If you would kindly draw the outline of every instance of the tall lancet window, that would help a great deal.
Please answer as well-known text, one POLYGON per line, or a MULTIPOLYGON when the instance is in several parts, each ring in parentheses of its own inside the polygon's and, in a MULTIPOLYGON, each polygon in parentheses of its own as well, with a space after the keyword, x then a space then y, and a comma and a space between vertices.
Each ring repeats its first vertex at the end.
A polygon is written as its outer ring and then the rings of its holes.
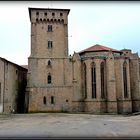
POLYGON ((87 98, 87 87, 86 76, 87 78, 86 73, 86 64, 84 62, 83 67, 83 76, 84 74, 83 78, 84 88, 84 97, 87 98))
POLYGON ((100 68, 101 76, 101 98, 104 99, 105 97, 105 69, 104 62, 101 62, 100 68))
POLYGON ((51 74, 48 74, 48 84, 51 84, 52 82, 51 74))
POLYGON ((128 89, 127 84, 127 63, 125 61, 123 64, 123 77, 124 91, 124 98, 127 98, 128 96, 128 92, 127 87, 128 89))
POLYGON ((96 98, 96 68, 95 63, 93 63, 91 69, 91 75, 92 79, 91 77, 92 84, 91 82, 92 86, 92 98, 96 98))

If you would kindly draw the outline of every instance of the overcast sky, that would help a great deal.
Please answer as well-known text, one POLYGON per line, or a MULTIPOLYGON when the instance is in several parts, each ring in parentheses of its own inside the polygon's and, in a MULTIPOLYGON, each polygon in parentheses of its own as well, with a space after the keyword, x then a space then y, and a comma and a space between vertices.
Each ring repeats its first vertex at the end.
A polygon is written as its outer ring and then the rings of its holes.
POLYGON ((68 23, 69 39, 69 54, 73 55, 73 51, 78 52, 93 45, 98 44, 120 50, 126 48, 131 49, 133 53, 138 53, 140 56, 140 2, 127 1, 125 2, 114 2, 116 1, 108 2, 107 1, 101 2, 95 2, 91 1, 91 2, 82 1, 76 2, 77 1, 68 2, 64 1, 60 2, 54 1, 45 1, 39 2, 41 1, 21 2, 7 2, 1 1, 0 4, 0 57, 6 58, 8 60, 20 65, 28 64, 28 58, 30 54, 30 22, 29 18, 28 7, 43 8, 65 8, 71 10, 69 14, 68 20, 69 24, 68 23))

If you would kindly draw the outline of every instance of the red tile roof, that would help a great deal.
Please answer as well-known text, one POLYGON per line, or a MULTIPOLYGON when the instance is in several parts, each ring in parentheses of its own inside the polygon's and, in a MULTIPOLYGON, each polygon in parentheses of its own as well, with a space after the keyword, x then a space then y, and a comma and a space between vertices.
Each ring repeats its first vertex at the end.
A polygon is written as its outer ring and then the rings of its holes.
POLYGON ((21 65, 21 67, 28 69, 28 65, 21 65))
POLYGON ((121 52, 121 51, 114 49, 104 46, 97 44, 95 45, 90 47, 78 53, 88 52, 92 52, 105 51, 119 52, 121 52))

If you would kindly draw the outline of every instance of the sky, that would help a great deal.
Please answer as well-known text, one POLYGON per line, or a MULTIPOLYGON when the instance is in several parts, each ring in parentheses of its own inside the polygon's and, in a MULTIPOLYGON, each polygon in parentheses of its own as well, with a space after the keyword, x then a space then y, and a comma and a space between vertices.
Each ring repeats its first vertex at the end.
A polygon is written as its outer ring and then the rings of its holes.
POLYGON ((137 53, 140 57, 140 2, 126 1, 122 2, 112 1, 68 1, 14 1, 10 2, 6 1, 0 1, 0 56, 6 59, 19 65, 28 65, 28 58, 30 55, 30 48, 31 44, 30 31, 31 31, 29 15, 28 11, 28 7, 37 8, 48 8, 71 9, 68 18, 68 36, 69 54, 73 55, 74 51, 77 52, 97 44, 103 45, 112 48, 120 50, 125 48, 126 49, 131 49, 133 53, 137 53))

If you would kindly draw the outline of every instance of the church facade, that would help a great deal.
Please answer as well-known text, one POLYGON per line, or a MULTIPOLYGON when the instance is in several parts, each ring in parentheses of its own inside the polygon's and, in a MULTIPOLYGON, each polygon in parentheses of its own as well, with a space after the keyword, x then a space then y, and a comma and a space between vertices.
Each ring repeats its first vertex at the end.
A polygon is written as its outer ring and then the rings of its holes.
POLYGON ((28 59, 28 68, 26 94, 26 104, 29 112, 79 112, 102 113, 128 113, 140 111, 140 59, 137 53, 133 53, 128 49, 118 50, 114 49, 101 45, 97 44, 77 53, 75 52, 72 57, 68 55, 68 15, 71 9, 56 9, 34 8, 29 8, 29 13, 31 24, 31 53, 28 59))

